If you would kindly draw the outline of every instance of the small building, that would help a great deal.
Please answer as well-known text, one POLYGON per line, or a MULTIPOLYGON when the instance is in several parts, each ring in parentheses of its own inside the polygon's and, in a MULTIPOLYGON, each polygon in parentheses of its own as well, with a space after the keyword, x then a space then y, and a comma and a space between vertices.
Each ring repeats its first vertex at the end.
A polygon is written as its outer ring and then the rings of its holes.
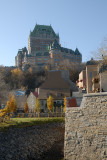
POLYGON ((98 92, 107 91, 107 59, 105 58, 101 59, 103 60, 97 61, 96 61, 92 59, 91 60, 87 62, 86 67, 86 81, 87 89, 87 93, 98 92))
POLYGON ((103 63, 99 69, 100 85, 100 91, 106 91, 107 93, 107 63, 103 63))
POLYGON ((83 90, 86 90, 86 70, 84 70, 80 72, 78 81, 76 83, 77 86, 83 90))
POLYGON ((95 92, 96 89, 98 89, 99 91, 100 87, 99 83, 97 84, 95 85, 97 86, 93 85, 97 82, 93 80, 95 79, 94 78, 98 75, 98 61, 96 61, 92 59, 86 63, 86 79, 87 93, 90 93, 95 92))
POLYGON ((72 92, 77 91, 78 91, 78 89, 74 83, 69 79, 69 73, 66 71, 49 71, 47 77, 47 78, 43 84, 37 89, 35 90, 38 91, 39 98, 42 106, 44 106, 44 109, 47 110, 47 99, 49 96, 50 94, 53 97, 54 101, 54 106, 58 106, 56 107, 63 105, 64 99, 64 97, 68 97, 72 96, 72 92))
POLYGON ((16 102, 17 106, 17 112, 24 112, 24 107, 27 100, 27 96, 25 95, 25 91, 23 91, 20 89, 18 90, 13 90, 11 91, 11 95, 14 95, 15 97, 16 102))
POLYGON ((28 107, 28 112, 35 112, 36 97, 37 99, 38 97, 38 93, 36 92, 31 92, 27 99, 28 107))

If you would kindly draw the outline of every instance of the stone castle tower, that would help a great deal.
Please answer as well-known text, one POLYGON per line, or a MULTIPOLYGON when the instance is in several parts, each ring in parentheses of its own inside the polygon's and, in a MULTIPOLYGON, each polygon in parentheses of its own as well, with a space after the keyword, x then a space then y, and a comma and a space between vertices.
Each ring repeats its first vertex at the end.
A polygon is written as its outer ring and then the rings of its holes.
POLYGON ((31 30, 30 33, 28 40, 28 52, 26 47, 19 50, 17 55, 15 58, 15 66, 19 67, 24 68, 24 66, 29 65, 34 66, 38 69, 42 69, 46 66, 50 67, 50 65, 52 69, 58 69, 58 67, 60 63, 64 63, 65 60, 69 61, 70 65, 72 63, 81 63, 82 59, 82 56, 78 49, 77 49, 74 51, 71 49, 66 48, 62 47, 61 46, 59 42, 59 35, 55 33, 51 25, 50 26, 44 25, 39 25, 37 23, 32 32, 31 30))

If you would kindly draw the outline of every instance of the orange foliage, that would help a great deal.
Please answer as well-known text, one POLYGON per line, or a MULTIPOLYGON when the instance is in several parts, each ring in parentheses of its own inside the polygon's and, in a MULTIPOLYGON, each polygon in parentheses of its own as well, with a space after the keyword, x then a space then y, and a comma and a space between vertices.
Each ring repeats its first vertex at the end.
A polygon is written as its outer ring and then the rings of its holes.
POLYGON ((26 101, 24 111, 26 114, 28 111, 28 103, 26 101))

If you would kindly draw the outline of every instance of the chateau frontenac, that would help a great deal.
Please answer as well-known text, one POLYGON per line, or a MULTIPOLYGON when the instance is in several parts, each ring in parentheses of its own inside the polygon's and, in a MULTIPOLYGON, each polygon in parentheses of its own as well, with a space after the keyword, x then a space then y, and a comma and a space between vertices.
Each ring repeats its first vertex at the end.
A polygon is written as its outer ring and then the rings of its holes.
POLYGON ((18 50, 17 56, 15 58, 15 66, 17 67, 24 68, 24 66, 29 65, 38 67, 40 70, 40 68, 44 68, 46 66, 52 66, 50 67, 54 69, 61 63, 67 62, 66 61, 66 60, 70 63, 75 63, 80 64, 82 61, 82 56, 78 49, 76 47, 75 51, 72 51, 74 50, 63 47, 61 47, 61 45, 59 42, 59 34, 56 34, 53 29, 51 25, 50 26, 44 25, 40 25, 36 24, 35 28, 30 33, 28 41, 28 51, 26 47, 23 48, 18 50))

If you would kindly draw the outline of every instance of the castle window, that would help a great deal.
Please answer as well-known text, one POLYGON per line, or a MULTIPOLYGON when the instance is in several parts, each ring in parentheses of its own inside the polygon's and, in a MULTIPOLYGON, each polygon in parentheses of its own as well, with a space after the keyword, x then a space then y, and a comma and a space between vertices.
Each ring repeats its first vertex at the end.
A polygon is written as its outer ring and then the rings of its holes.
POLYGON ((90 91, 92 91, 92 85, 90 85, 90 91))
POLYGON ((57 93, 57 96, 60 97, 61 97, 61 93, 57 93))
POLYGON ((92 78, 92 72, 90 72, 90 78, 92 78))
POLYGON ((42 29, 42 31, 46 31, 46 29, 42 29))

